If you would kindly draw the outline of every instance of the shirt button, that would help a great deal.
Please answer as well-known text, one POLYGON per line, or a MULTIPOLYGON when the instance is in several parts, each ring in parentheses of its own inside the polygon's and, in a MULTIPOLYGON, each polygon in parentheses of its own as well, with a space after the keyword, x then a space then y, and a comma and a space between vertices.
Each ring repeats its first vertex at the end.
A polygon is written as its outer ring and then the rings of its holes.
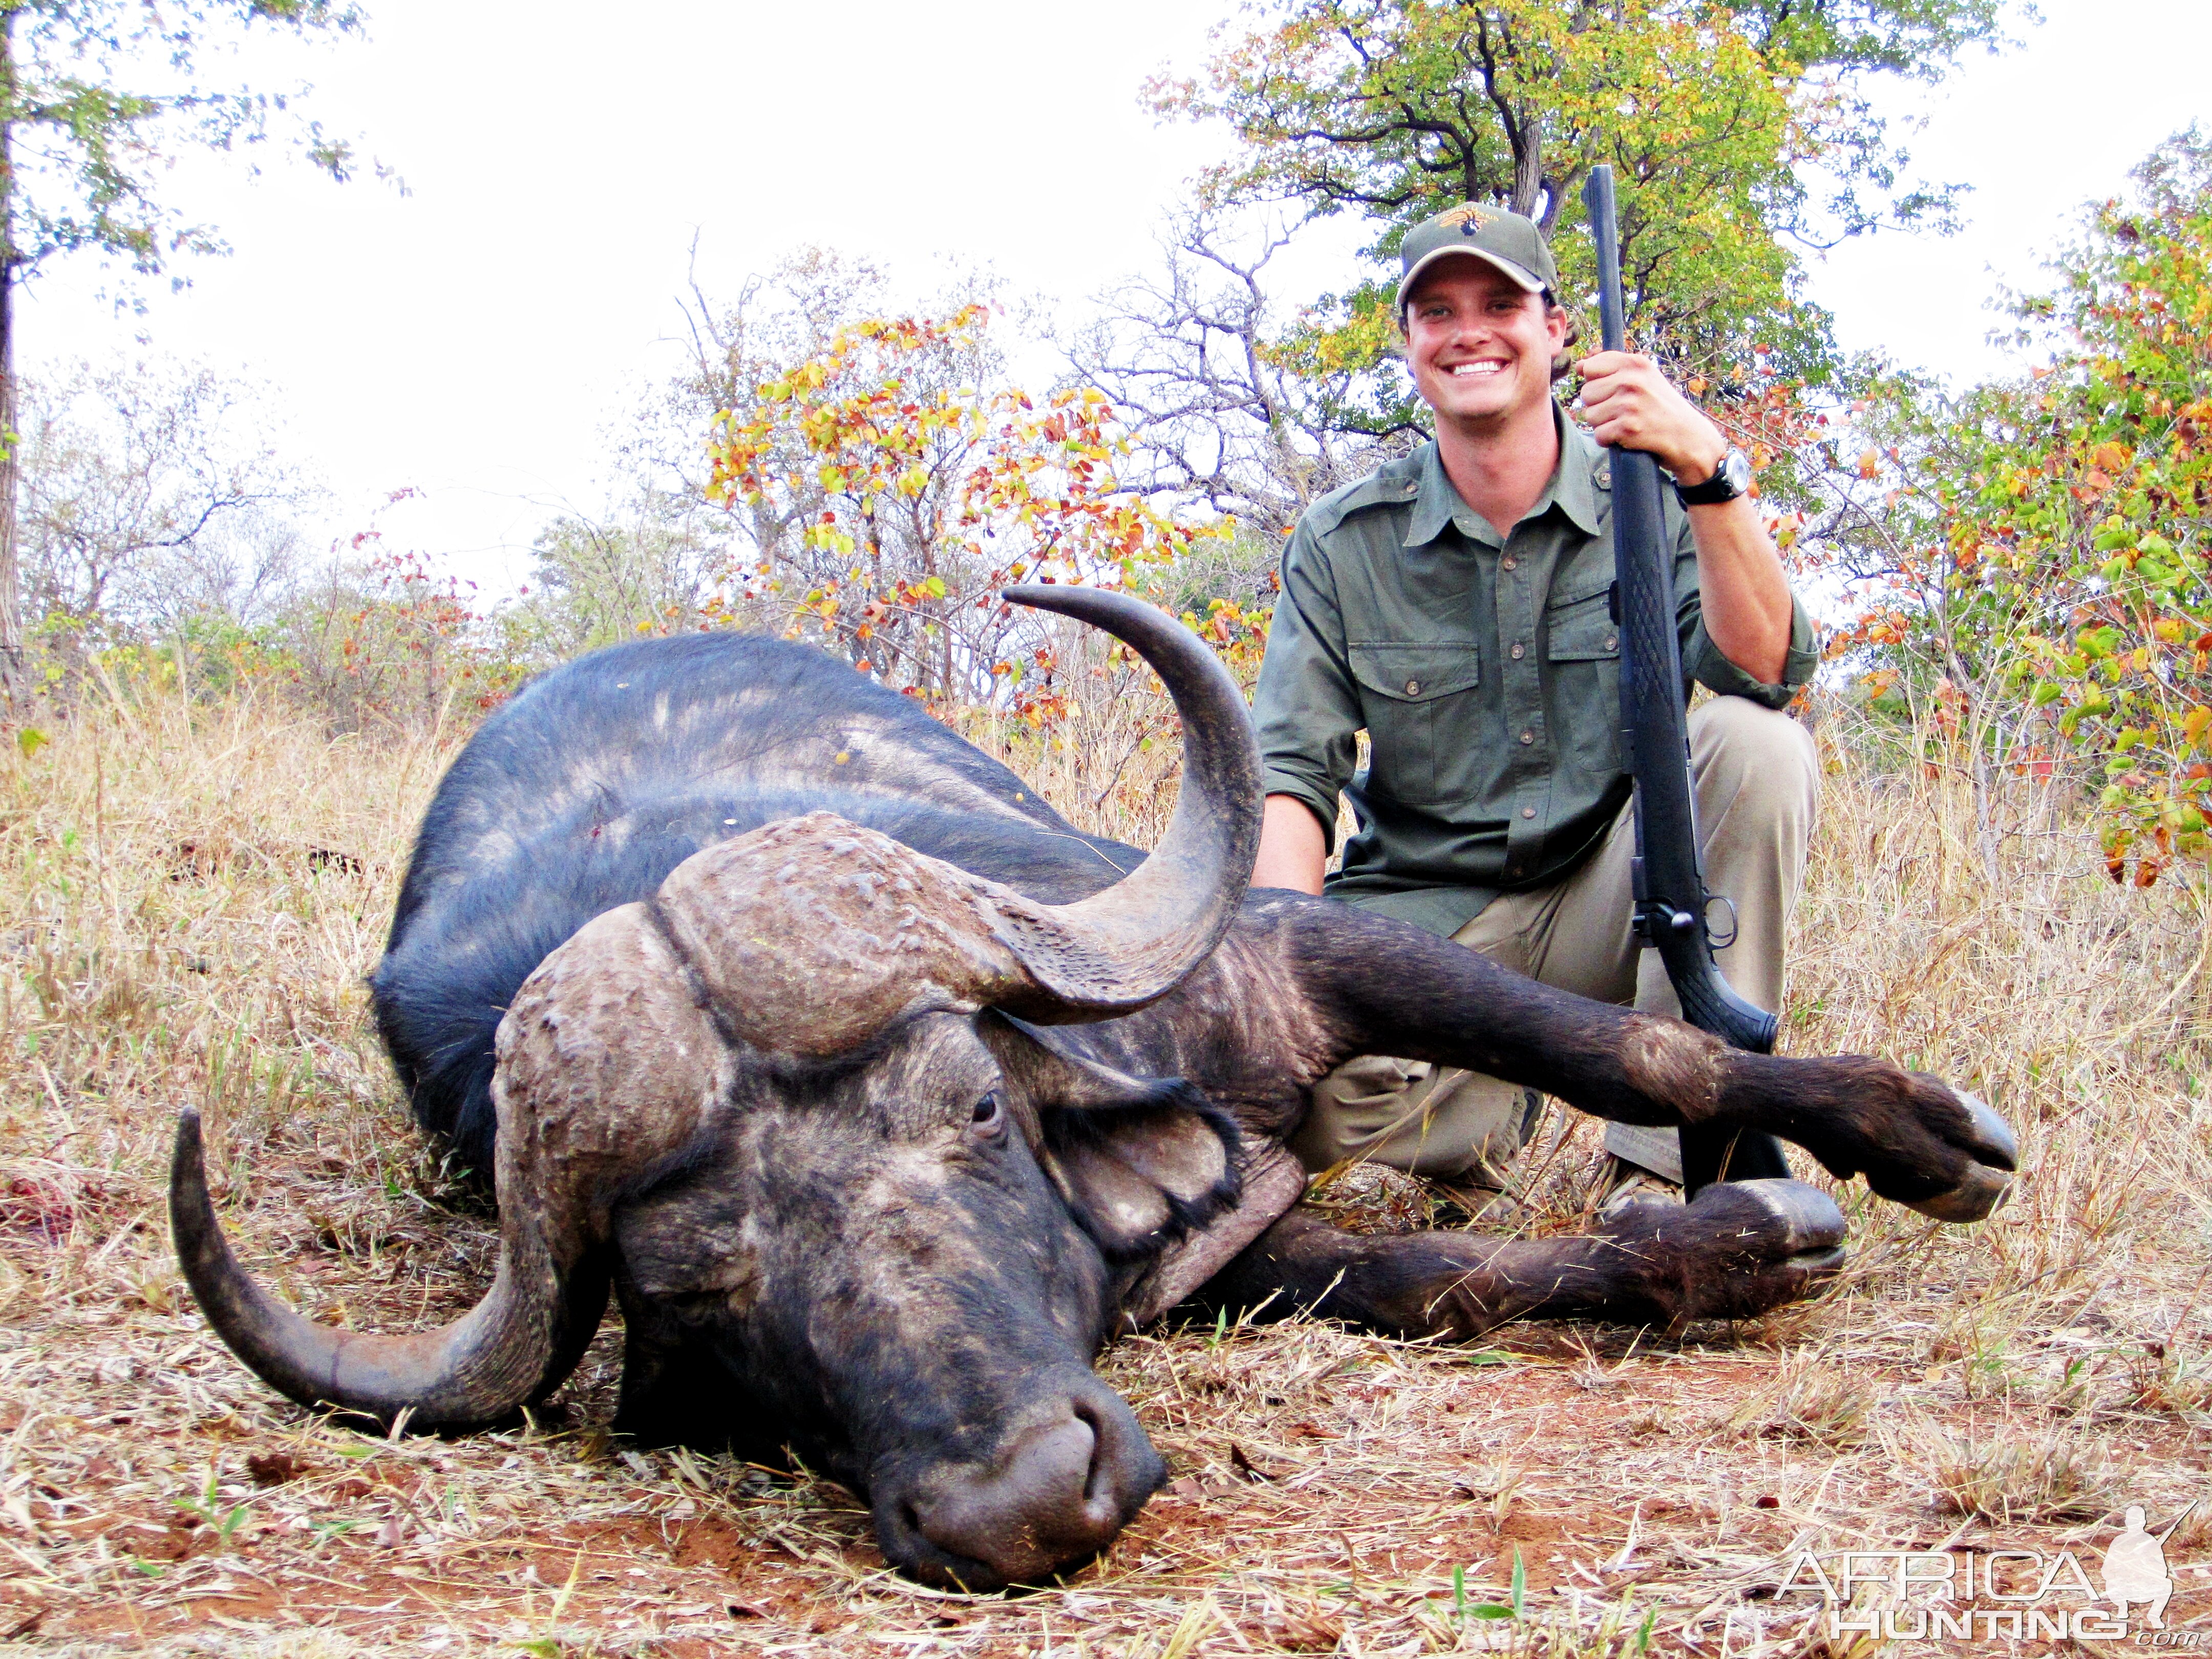
POLYGON ((1512 659, 1517 660, 1522 659, 1524 654, 1524 647, 1522 643, 1517 641, 1511 644, 1510 654, 1512 659))
POLYGON ((1521 816, 1525 819, 1533 819, 1535 815, 1534 808, 1531 807, 1523 807, 1521 816))
POLYGON ((1533 731, 1525 731, 1519 735, 1519 742, 1524 745, 1528 745, 1533 744, 1534 740, 1533 731))
POLYGON ((1511 571, 1516 568, 1516 560, 1514 556, 1509 556, 1502 559, 1502 568, 1508 571, 1511 571))
POLYGON ((1416 680, 1410 679, 1406 683, 1405 690, 1408 696, 1419 695, 1419 683, 1416 680))
POLYGON ((1604 648, 1608 651, 1617 650, 1617 638, 1613 636, 1609 636, 1605 641, 1604 648))

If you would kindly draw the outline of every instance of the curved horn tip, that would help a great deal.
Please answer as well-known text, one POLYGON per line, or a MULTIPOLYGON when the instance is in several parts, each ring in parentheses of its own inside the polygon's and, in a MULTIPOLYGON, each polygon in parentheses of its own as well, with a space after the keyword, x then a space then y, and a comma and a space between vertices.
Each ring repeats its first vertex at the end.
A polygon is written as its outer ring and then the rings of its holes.
POLYGON ((173 1234, 183 1232, 185 1222, 199 1220, 199 1214, 212 1205, 206 1189, 204 1147, 201 1114, 197 1108, 186 1107, 179 1110, 173 1146, 170 1176, 170 1204, 173 1234))
MULTIPOLYGON (((1261 833, 1262 775, 1260 752, 1243 693, 1213 650, 1178 617, 1124 590, 1054 583, 1003 588, 1006 599, 1073 618, 1122 640, 1158 674, 1182 720, 1182 774, 1168 830, 1141 866, 1114 886, 1055 911, 1066 925, 1093 931, 1094 951, 1059 968, 1043 951, 1023 957, 1028 974, 1077 1018, 1126 1012, 1165 994, 1212 950, 1231 925, 1250 876, 1261 833), (1091 957, 1101 952, 1130 966, 1131 976, 1108 991, 1092 980, 1091 957)), ((1025 1007, 1034 1019, 1054 1017, 1025 1007)))
POLYGON ((1000 599, 1005 602, 1026 607, 1057 611, 1061 608, 1052 602, 1057 595, 1059 585, 1027 583, 1009 586, 1000 590, 1000 599))
POLYGON ((1000 590, 1002 600, 1029 607, 1066 612, 1078 608, 1090 608, 1097 604, 1139 607, 1145 611, 1168 617, 1168 612, 1121 588, 1090 586, 1079 583, 1035 582, 1012 585, 1000 590))
POLYGON ((528 1288, 550 1274, 550 1267, 508 1274, 514 1234, 503 1225, 501 1274, 471 1314, 438 1329, 387 1338, 321 1325, 273 1297, 238 1262, 226 1238, 206 1182, 200 1114, 187 1108, 179 1113, 169 1186, 169 1211, 176 1258, 191 1292, 216 1334, 245 1365, 280 1393, 305 1406, 330 1407, 392 1425, 405 1419, 422 1431, 467 1429, 501 1421, 526 1400, 542 1398, 568 1376, 598 1325, 608 1287, 605 1273, 587 1273, 554 1285, 555 1296, 568 1297, 550 1311, 528 1288))

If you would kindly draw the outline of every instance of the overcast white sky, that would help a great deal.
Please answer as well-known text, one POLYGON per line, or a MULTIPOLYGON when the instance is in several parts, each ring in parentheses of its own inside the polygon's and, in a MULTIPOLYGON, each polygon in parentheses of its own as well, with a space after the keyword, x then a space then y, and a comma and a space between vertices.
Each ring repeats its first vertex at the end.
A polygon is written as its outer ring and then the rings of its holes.
MULTIPOLYGON (((357 131, 408 180, 406 197, 367 179, 340 189, 295 167, 247 182, 220 165, 187 165, 174 178, 179 198, 226 234, 234 255, 193 262, 187 292, 147 291, 148 313, 123 319, 99 296, 114 280, 89 260, 40 279, 24 310, 24 365, 150 347, 265 381, 283 441, 331 487, 331 536, 357 528, 389 491, 421 492, 384 520, 390 541, 441 556, 495 588, 520 579, 532 534, 554 502, 595 498, 599 438, 649 380, 676 368, 687 251, 696 234, 703 286, 723 295, 794 245, 811 241, 883 256, 921 284, 939 256, 994 268, 1017 289, 1071 302, 1146 259, 1152 226, 1219 139, 1153 123, 1137 106, 1139 82, 1162 64, 1195 66, 1217 7, 1146 0, 1081 9, 986 0, 953 5, 672 0, 615 9, 560 0, 371 0, 372 39, 252 60, 259 78, 313 79, 314 112, 334 131, 357 131)), ((1931 176, 1972 181, 1967 233, 1948 241, 1890 237, 1847 247, 1818 267, 1816 296, 1837 312, 1844 340, 1965 377, 1989 368, 1987 300, 1999 280, 2026 285, 2085 198, 2110 192, 2157 139, 2211 111, 2212 8, 2201 0, 2049 0, 2022 50, 1973 64, 1929 100, 1915 155, 1931 176)))

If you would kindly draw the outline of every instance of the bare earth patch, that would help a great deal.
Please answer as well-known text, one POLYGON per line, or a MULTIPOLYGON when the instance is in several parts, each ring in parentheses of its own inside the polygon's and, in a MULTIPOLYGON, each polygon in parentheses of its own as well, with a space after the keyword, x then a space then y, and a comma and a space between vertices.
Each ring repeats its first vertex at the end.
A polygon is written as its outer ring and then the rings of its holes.
MULTIPOLYGON (((1391 1344, 1319 1322, 1154 1333, 1109 1348, 1102 1367, 1172 1463, 1175 1480, 1101 1561, 1032 1595, 969 1598, 922 1589, 884 1571, 860 1503, 828 1482, 688 1451, 640 1453, 606 1435, 619 1343, 615 1321, 550 1411, 505 1431, 459 1440, 371 1436, 278 1401, 208 1334, 172 1267, 161 1194, 175 1110, 204 1113, 226 1223, 253 1270, 318 1317, 388 1330, 451 1317, 479 1294, 495 1243, 489 1214, 420 1142, 368 1029, 362 975, 374 963, 414 823, 455 740, 339 741, 252 702, 193 711, 155 699, 87 711, 31 758, 0 750, 0 1653, 488 1655, 1423 1653, 1469 1649, 1545 1654, 1874 1652, 1883 1643, 1826 1635, 1820 1596, 1781 1589, 1801 1551, 2073 1549, 2092 1582, 2129 1503, 2160 1529, 2212 1488, 2212 1137, 2203 890, 2112 888, 2087 842, 2031 798, 1974 805, 1948 782, 1869 774, 1836 747, 1812 886, 1796 921, 1790 1048, 1884 1052, 1983 1093, 2021 1133, 2027 1170, 2014 1203, 1984 1227, 1947 1229, 1844 1188, 1853 1265, 1833 1294, 1756 1325, 1657 1334, 1594 1327, 1522 1328, 1474 1350, 1391 1344)), ((1009 757, 1079 822, 1148 841, 1164 809, 1162 759, 1109 735, 1009 757)), ((1574 1228, 1594 1200, 1595 1129, 1557 1116, 1524 1170, 1524 1226, 1574 1228)), ((2179 1585, 2166 1623, 2189 1631, 2212 1616, 2212 1513, 2197 1509, 2167 1543, 2179 1585)), ((1321 1195, 1362 1226, 1417 1224, 1431 1203, 1411 1182, 1370 1173, 1321 1195)), ((2136 1638, 2070 1650, 2149 1652, 2136 1638)))

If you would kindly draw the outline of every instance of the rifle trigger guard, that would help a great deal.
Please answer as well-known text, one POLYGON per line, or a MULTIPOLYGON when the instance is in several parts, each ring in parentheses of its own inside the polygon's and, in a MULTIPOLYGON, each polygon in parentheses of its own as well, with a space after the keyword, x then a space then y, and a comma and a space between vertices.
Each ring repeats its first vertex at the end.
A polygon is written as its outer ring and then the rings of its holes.
POLYGON ((1732 900, 1723 894, 1709 894, 1706 900, 1708 943, 1713 950, 1725 949, 1735 942, 1740 928, 1740 917, 1732 900), (1726 937, 1720 936, 1713 927, 1710 917, 1711 908, 1716 904, 1725 906, 1729 918, 1726 937))

